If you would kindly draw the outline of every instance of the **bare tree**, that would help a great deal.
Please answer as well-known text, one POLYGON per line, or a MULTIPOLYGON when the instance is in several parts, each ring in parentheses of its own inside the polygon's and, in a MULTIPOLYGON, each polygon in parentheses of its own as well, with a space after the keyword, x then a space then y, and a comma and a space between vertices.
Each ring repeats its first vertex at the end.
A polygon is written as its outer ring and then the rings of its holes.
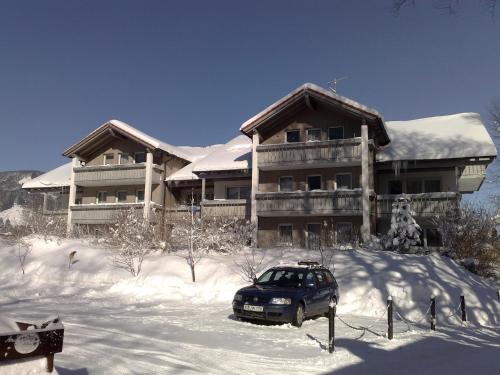
POLYGON ((480 207, 467 204, 460 207, 449 210, 437 216, 433 219, 433 223, 436 227, 441 235, 444 249, 443 253, 460 262, 472 271, 482 275, 488 276, 496 265, 500 262, 500 237, 497 231, 495 218, 487 209, 480 207))
POLYGON ((110 254, 113 264, 117 267, 125 270, 135 277, 139 275, 142 269, 142 265, 145 258, 151 254, 164 248, 165 244, 158 232, 156 225, 157 219, 155 214, 150 219, 144 218, 142 210, 132 208, 118 214, 116 223, 110 227, 108 235, 104 237, 103 243, 110 247, 110 254))
POLYGON ((235 261, 234 263, 237 267, 239 273, 245 281, 252 282, 256 279, 258 274, 263 270, 263 262, 266 256, 265 252, 254 247, 251 247, 251 250, 249 254, 247 253, 243 254, 244 259, 240 262, 235 261))
MULTIPOLYGON (((461 0, 434 0, 432 3, 433 7, 438 10, 442 14, 446 14, 451 15, 456 14, 462 2, 461 0)), ((392 0, 392 9, 395 14, 399 14, 404 7, 414 6, 418 3, 422 3, 422 0, 392 0)), ((500 2, 500 0, 480 0, 479 2, 486 11, 494 18, 497 8, 497 6, 500 2)))

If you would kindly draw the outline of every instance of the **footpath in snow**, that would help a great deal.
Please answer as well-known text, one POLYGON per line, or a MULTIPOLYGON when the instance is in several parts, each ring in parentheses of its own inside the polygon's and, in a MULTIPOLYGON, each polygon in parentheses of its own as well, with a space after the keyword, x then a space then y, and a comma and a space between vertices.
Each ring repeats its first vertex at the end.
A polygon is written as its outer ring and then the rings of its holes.
MULTIPOLYGON (((0 243, 2 259, 0 266, 1 283, 0 310, 5 316, 40 321, 50 315, 59 314, 65 326, 64 352, 56 356, 56 369, 59 374, 82 374, 259 373, 315 373, 360 374, 366 373, 395 374, 494 374, 500 367, 499 351, 500 347, 500 307, 493 285, 461 268, 449 259, 436 256, 399 255, 385 252, 348 251, 335 254, 335 275, 342 290, 338 314, 352 326, 373 326, 365 331, 354 330, 336 320, 337 351, 331 356, 326 350, 328 336, 328 321, 324 318, 306 321, 301 329, 285 325, 259 325, 237 321, 232 314, 231 303, 235 291, 246 284, 239 275, 235 262, 241 261, 242 255, 231 256, 215 255, 203 259, 197 267, 197 283, 190 282, 190 271, 183 258, 173 255, 158 255, 146 260, 141 276, 136 279, 109 264, 105 251, 76 240, 48 241, 33 238, 33 251, 27 262, 26 275, 21 274, 15 254, 16 249, 0 243), (436 295, 438 303, 438 332, 430 332, 426 318, 416 325, 408 325, 396 318, 395 339, 390 341, 385 338, 386 323, 384 315, 386 296, 392 295, 399 313, 407 319, 418 320, 427 312, 430 294, 436 295), (453 312, 461 292, 466 296, 470 325, 463 327, 453 312), (68 269, 68 254, 76 249, 78 262, 68 269)), ((314 253, 298 250, 267 250, 264 269, 282 262, 289 263, 306 258, 314 258, 314 253)), ((0 374, 39 373, 40 367, 16 366, 0 366, 0 374)))

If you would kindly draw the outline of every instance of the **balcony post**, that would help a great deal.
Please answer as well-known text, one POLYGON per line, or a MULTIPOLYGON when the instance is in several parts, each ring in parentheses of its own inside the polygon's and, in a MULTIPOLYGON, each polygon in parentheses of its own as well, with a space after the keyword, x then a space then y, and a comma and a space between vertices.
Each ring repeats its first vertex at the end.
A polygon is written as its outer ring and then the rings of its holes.
POLYGON ((72 164, 70 176, 69 197, 68 205, 67 226, 67 235, 70 236, 73 230, 72 216, 72 212, 71 207, 75 204, 76 194, 75 173, 74 168, 81 166, 80 160, 78 156, 74 155, 72 159, 72 164))
POLYGON ((370 234, 370 211, 369 188, 369 175, 371 172, 369 169, 369 155, 368 132, 368 128, 365 122, 361 127, 361 158, 362 174, 361 178, 362 196, 362 202, 363 222, 361 230, 362 240, 367 241, 370 234))
MULTIPOLYGON (((256 195, 258 191, 259 185, 259 176, 258 159, 257 146, 259 145, 260 141, 259 135, 257 131, 254 131, 252 138, 252 174, 251 197, 251 222, 255 225, 256 231, 254 232, 257 233, 258 221, 257 210, 256 195)), ((257 239, 258 238, 254 238, 254 243, 257 244, 257 239)), ((255 233, 255 237, 258 235, 255 233)))
POLYGON ((151 209, 152 181, 153 167, 153 155, 150 149, 147 150, 146 159, 145 181, 144 196, 144 217, 147 221, 150 219, 151 209))

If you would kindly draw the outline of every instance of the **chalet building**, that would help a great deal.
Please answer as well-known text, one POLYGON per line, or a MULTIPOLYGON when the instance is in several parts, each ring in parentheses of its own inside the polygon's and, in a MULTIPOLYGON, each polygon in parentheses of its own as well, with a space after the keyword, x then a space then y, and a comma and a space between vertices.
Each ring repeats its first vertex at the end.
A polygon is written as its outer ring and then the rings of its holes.
POLYGON ((22 188, 44 194, 44 212, 67 215, 68 232, 78 225, 97 226, 112 223, 118 211, 131 207, 142 209, 147 219, 154 208, 167 217, 186 210, 193 200, 202 216, 228 216, 251 220, 258 228, 258 243, 260 247, 281 246, 316 247, 327 231, 337 242, 368 238, 369 234, 385 233, 389 227, 393 200, 402 193, 410 196, 417 221, 424 229, 423 238, 425 246, 439 246, 439 236, 432 227, 431 216, 458 205, 462 194, 477 191, 484 180, 486 168, 497 155, 495 146, 478 115, 473 113, 465 113, 406 121, 385 122, 382 116, 375 110, 313 84, 304 84, 242 124, 240 130, 242 134, 224 144, 203 147, 173 146, 143 133, 129 125, 116 120, 109 121, 63 152, 72 162, 25 183, 22 188))

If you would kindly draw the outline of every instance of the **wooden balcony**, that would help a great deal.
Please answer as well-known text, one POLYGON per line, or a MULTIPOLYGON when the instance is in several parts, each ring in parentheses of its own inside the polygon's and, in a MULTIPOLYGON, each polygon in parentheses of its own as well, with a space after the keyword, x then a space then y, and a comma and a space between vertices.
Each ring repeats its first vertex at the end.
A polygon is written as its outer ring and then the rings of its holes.
MULTIPOLYGON (((261 170, 276 170, 294 168, 296 169, 318 167, 339 166, 350 166, 361 165, 361 138, 346 139, 311 142, 286 143, 282 144, 262 145, 257 146, 258 158, 258 165, 261 170)), ((369 141, 369 145, 373 145, 373 141, 369 141)))
MULTIPOLYGON (((120 213, 131 208, 143 210, 144 206, 144 203, 120 203, 98 204, 89 204, 73 205, 71 206, 72 216, 72 222, 75 224, 107 224, 115 222, 120 213)), ((160 206, 156 204, 152 203, 150 207, 158 209, 160 206)))
POLYGON ((301 216, 307 215, 316 216, 328 215, 341 216, 355 216, 362 215, 362 194, 361 190, 337 190, 333 191, 288 192, 256 193, 257 213, 258 216, 301 216))
MULTIPOLYGON (((143 185, 145 182, 146 166, 143 162, 139 164, 111 165, 74 167, 75 177, 75 184, 79 186, 89 187, 92 186, 109 186, 132 185, 143 185)), ((159 184, 161 180, 162 167, 154 164, 153 169, 152 184, 159 184)))
MULTIPOLYGON (((455 208, 459 205, 459 200, 460 194, 455 192, 436 192, 434 193, 408 194, 405 195, 411 199, 411 208, 415 213, 416 216, 421 217, 429 217, 441 213, 443 213, 450 209, 455 208)), ((392 214, 392 205, 395 199, 401 195, 377 195, 377 213, 378 217, 389 216, 392 214)))
POLYGON ((250 218, 250 210, 251 208, 250 201, 243 199, 231 200, 206 200, 201 203, 201 212, 203 217, 227 217, 246 218, 250 218))

